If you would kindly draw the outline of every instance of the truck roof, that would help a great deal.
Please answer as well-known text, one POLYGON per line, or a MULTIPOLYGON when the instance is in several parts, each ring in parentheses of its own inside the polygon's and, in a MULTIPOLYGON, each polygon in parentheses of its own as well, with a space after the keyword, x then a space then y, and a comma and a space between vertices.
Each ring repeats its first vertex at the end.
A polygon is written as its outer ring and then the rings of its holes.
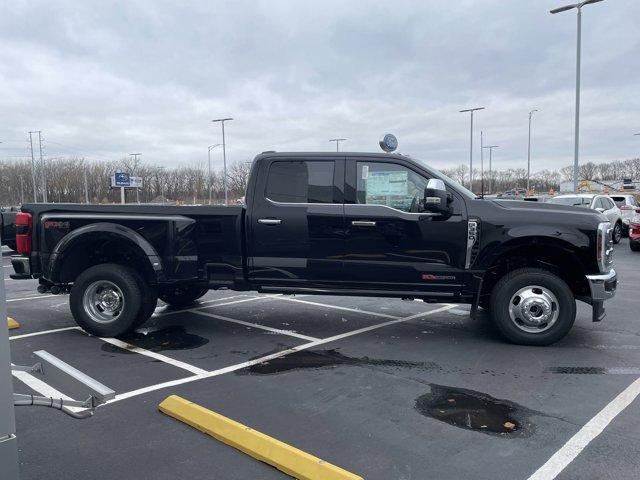
POLYGON ((352 152, 348 151, 338 152, 329 151, 325 152, 285 152, 267 151, 259 154, 254 158, 257 160, 268 157, 289 157, 293 156, 310 157, 343 157, 347 156, 352 157, 365 157, 394 158, 408 160, 416 160, 411 157, 406 155, 395 153, 373 152, 352 152))

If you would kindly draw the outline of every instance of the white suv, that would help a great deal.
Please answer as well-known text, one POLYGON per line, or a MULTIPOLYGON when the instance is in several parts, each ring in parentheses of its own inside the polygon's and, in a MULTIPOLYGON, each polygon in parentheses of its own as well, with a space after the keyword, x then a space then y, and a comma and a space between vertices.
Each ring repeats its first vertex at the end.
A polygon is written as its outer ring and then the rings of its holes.
POLYGON ((613 231, 612 235, 614 243, 619 243, 622 237, 623 231, 623 224, 621 212, 612 199, 608 195, 590 194, 568 194, 564 195, 559 195, 550 199, 548 203, 594 209, 605 215, 611 224, 613 231))
POLYGON ((628 232, 630 222, 634 220, 638 221, 640 211, 640 207, 634 195, 626 194, 611 194, 610 197, 616 204, 616 206, 620 209, 623 225, 623 230, 625 234, 628 232))

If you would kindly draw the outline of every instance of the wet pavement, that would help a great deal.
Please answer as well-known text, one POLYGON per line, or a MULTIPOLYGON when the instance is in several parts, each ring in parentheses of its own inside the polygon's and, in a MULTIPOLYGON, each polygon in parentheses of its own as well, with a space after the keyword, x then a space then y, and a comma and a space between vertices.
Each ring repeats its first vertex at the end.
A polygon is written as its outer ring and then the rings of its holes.
MULTIPOLYGON (((287 478, 284 474, 157 412, 158 403, 175 393, 369 479, 528 479, 584 425, 640 376, 640 328, 637 315, 640 255, 631 253, 625 241, 616 248, 616 268, 620 277, 619 295, 607 305, 607 319, 592 324, 588 307, 580 304, 574 330, 558 344, 548 347, 523 347, 504 343, 486 315, 472 321, 465 313, 466 305, 427 314, 442 306, 388 299, 310 296, 278 297, 225 291, 209 292, 193 312, 172 311, 160 306, 148 324, 119 340, 162 356, 155 359, 105 342, 76 329, 65 296, 40 296, 35 291, 35 281, 6 282, 9 314, 21 322, 21 329, 11 331, 13 362, 30 364, 35 350, 45 349, 116 390, 119 400, 98 409, 93 419, 78 421, 49 409, 19 408, 16 412, 23 479, 114 478, 157 479, 191 478, 266 479, 287 478), (183 363, 209 374, 205 378, 161 358, 183 363), (60 329, 43 335, 19 337, 28 334, 60 329)), ((636 478, 640 467, 640 404, 635 399, 556 477, 560 479, 636 478)), ((30 393, 29 387, 15 379, 15 391, 30 393)))

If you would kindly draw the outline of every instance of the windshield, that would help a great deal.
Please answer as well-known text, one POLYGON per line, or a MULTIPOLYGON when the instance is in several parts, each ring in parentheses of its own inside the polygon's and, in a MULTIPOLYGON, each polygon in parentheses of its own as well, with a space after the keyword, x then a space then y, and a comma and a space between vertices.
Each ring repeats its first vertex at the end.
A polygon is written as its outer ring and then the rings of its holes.
POLYGON ((435 173, 442 179, 447 183, 452 185, 458 192, 471 199, 475 199, 479 198, 479 197, 456 181, 452 179, 440 171, 434 168, 429 165, 424 161, 411 157, 411 159, 416 161, 426 167, 431 171, 435 173))
POLYGON ((591 198, 579 197, 557 197, 549 200, 548 204, 549 203, 562 205, 582 207, 588 209, 591 203, 591 198))

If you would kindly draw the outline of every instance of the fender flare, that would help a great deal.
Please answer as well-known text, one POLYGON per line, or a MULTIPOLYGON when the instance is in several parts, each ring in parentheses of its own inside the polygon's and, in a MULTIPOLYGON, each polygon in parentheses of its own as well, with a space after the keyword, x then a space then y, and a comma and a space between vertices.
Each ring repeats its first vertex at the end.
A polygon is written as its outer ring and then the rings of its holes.
POLYGON ((68 253, 73 250, 76 246, 92 237, 95 237, 124 240, 132 244, 139 253, 148 260, 149 272, 152 272, 157 282, 164 278, 164 272, 161 258, 153 246, 143 237, 132 229, 122 225, 109 222, 99 222, 87 225, 74 230, 61 239, 54 248, 49 259, 47 271, 45 277, 55 283, 59 282, 61 269, 68 253))

